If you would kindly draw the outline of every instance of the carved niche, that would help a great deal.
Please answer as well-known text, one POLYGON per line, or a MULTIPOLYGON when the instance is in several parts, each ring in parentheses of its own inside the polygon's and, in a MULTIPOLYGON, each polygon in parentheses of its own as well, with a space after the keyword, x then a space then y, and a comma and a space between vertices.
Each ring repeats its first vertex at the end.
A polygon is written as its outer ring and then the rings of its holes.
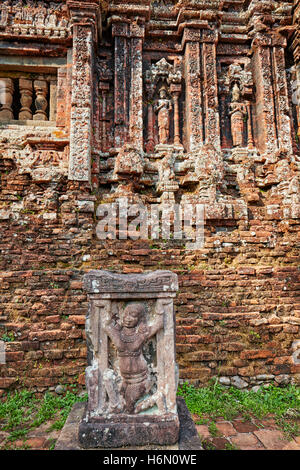
POLYGON ((146 148, 147 152, 164 150, 166 146, 171 145, 182 149, 180 138, 179 115, 179 97, 181 93, 181 89, 182 75, 179 63, 169 64, 164 57, 161 60, 154 64, 146 71, 145 78, 145 87, 148 106, 147 115, 148 124, 147 129, 146 148), (173 137, 171 134, 171 127, 172 129, 173 137))
POLYGON ((254 147, 252 119, 252 112, 251 103, 253 92, 253 80, 252 73, 250 69, 250 62, 244 63, 233 63, 226 68, 220 80, 221 120, 223 124, 222 129, 223 141, 226 136, 228 136, 227 140, 231 140, 230 145, 233 149, 240 149, 244 148, 253 149, 254 147))
POLYGON ((89 310, 86 322, 89 366, 86 370, 86 384, 89 397, 85 415, 79 427, 79 439, 83 447, 118 447, 126 445, 137 445, 155 444, 164 445, 177 443, 179 426, 176 403, 177 371, 175 356, 173 299, 178 288, 176 274, 166 271, 158 271, 142 274, 118 274, 105 271, 92 271, 84 276, 84 286, 88 293, 89 303, 89 310))

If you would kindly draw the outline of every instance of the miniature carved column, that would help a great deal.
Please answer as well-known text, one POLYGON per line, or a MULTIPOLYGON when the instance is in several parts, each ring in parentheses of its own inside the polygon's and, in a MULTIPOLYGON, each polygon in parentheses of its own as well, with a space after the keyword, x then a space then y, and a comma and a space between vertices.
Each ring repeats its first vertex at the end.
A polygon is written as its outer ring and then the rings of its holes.
POLYGON ((0 120, 13 120, 14 118, 12 108, 14 88, 13 80, 9 78, 0 78, 0 102, 1 106, 0 111, 0 120))
POLYGON ((68 5, 70 10, 73 28, 73 58, 72 81, 71 115, 70 138, 69 179, 77 181, 91 181, 91 137, 93 122, 92 123, 93 85, 93 67, 94 57, 93 55, 94 43, 97 39, 97 34, 99 18, 99 8, 94 2, 86 3, 82 6, 77 2, 70 2, 68 5))
MULTIPOLYGON (((181 144, 180 140, 180 136, 179 117, 179 97, 181 90, 179 91, 175 90, 177 91, 173 91, 174 109, 174 143, 175 145, 179 145, 181 144)), ((172 88, 171 91, 172 93, 172 88)))
POLYGON ((101 128, 100 126, 101 144, 102 151, 106 151, 108 146, 107 131, 107 119, 106 115, 107 109, 107 96, 109 89, 109 84, 108 82, 100 81, 99 86, 99 92, 101 97, 100 114, 101 128))
POLYGON ((32 120, 32 114, 31 109, 32 101, 33 89, 32 80, 24 79, 20 79, 19 82, 19 88, 21 97, 20 98, 21 105, 21 109, 19 113, 19 120, 32 120))
POLYGON ((248 149, 254 149, 253 128, 252 130, 252 115, 251 104, 248 100, 246 103, 248 119, 247 120, 248 139, 247 146, 248 144, 248 149))
POLYGON ((48 83, 44 80, 35 80, 34 83, 34 89, 36 94, 35 105, 36 111, 33 117, 33 120, 39 120, 44 121, 48 120, 47 114, 46 111, 48 107, 47 95, 48 91, 48 83))
POLYGON ((154 139, 154 113, 152 101, 152 96, 148 103, 148 123, 147 130, 148 130, 147 134, 146 151, 151 153, 154 149, 155 140, 154 139))
POLYGON ((56 105, 57 103, 56 122, 56 127, 64 127, 70 122, 67 118, 67 110, 68 100, 67 94, 69 87, 65 86, 68 84, 68 71, 67 66, 58 68, 57 79, 57 98, 56 105))

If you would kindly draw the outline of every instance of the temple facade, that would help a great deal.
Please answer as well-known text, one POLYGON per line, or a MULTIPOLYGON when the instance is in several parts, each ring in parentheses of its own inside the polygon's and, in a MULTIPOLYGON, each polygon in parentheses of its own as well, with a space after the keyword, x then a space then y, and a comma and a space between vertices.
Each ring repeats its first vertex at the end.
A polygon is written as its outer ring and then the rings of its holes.
POLYGON ((0 260, 1 279, 0 340, 5 342, 6 360, 0 367, 0 390, 24 386, 41 391, 63 383, 84 383, 84 371, 86 366, 85 323, 87 300, 82 281, 83 275, 91 269, 105 269, 123 273, 138 273, 164 268, 178 274, 179 292, 175 300, 177 360, 180 380, 204 385, 210 377, 218 377, 222 384, 248 388, 260 383, 288 384, 300 381, 300 253, 300 6, 298 1, 244 0, 102 0, 3 0, 0 6, 0 160, 1 170, 0 221, 1 225, 0 260), (97 225, 104 209, 120 200, 147 208, 167 204, 201 206, 204 211, 204 245, 190 250, 184 238, 112 236, 98 237, 97 225))

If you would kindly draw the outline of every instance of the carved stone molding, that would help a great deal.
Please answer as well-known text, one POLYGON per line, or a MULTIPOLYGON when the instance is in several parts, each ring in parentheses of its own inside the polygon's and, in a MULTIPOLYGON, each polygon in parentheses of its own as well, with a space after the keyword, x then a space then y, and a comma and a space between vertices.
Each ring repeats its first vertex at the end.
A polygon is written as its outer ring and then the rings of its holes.
POLYGON ((4 151, 5 157, 8 158, 13 159, 18 167, 20 174, 30 174, 30 175, 34 181, 43 182, 56 181, 68 174, 68 164, 69 144, 69 140, 53 140, 45 138, 41 138, 27 137, 23 144, 22 149, 11 149, 4 151))
POLYGON ((42 37, 47 37, 58 41, 70 37, 70 26, 64 2, 48 4, 50 3, 40 0, 36 1, 32 0, 5 0, 0 6, 1 17, 0 20, 0 35, 12 37, 11 36, 33 37, 37 36, 42 37))

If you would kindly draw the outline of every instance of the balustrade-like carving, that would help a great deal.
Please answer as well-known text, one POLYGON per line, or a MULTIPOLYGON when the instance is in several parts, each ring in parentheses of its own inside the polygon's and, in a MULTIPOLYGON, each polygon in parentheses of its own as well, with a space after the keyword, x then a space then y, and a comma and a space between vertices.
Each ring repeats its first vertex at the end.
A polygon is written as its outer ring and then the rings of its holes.
POLYGON ((21 95, 20 99, 21 105, 21 109, 19 113, 19 120, 32 120, 32 113, 31 109, 32 103, 33 90, 32 81, 27 79, 20 79, 19 82, 20 95, 21 95))
POLYGON ((12 108, 13 100, 14 87, 13 80, 9 78, 0 78, 0 102, 1 106, 0 113, 0 120, 8 120, 13 119, 13 112, 12 108))
POLYGON ((34 88, 36 93, 36 97, 35 102, 36 111, 33 117, 34 120, 47 120, 47 115, 46 111, 48 106, 47 98, 48 86, 47 82, 43 80, 35 80, 34 83, 34 88))
POLYGON ((0 121, 11 121, 15 120, 24 121, 48 121, 50 118, 50 92, 49 81, 40 77, 36 80, 28 77, 12 78, 0 76, 0 121))

